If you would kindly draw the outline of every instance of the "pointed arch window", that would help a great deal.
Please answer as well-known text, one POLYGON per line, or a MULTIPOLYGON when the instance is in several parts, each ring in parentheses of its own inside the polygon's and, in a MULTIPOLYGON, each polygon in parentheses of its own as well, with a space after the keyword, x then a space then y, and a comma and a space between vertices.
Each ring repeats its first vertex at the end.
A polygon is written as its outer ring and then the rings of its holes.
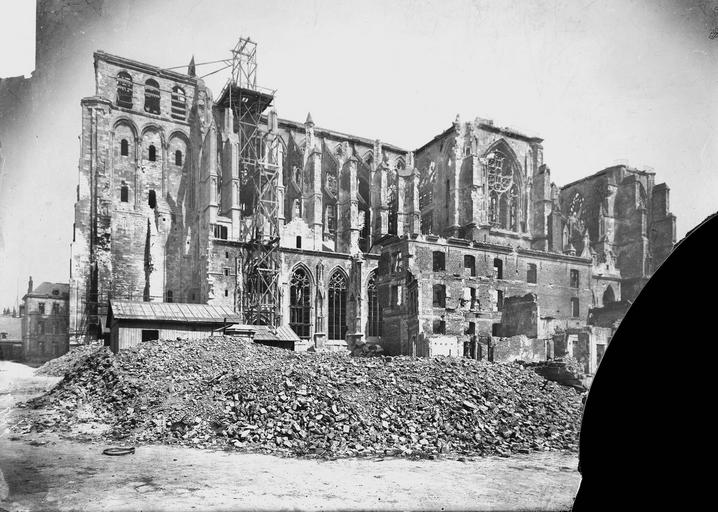
POLYGON ((129 144, 127 139, 122 139, 121 141, 120 148, 120 152, 121 156, 128 156, 129 154, 129 144))
POLYGON ((156 114, 160 114, 160 91, 158 82, 153 79, 148 79, 145 83, 145 95, 144 110, 149 113, 156 114))
POLYGON ((376 282, 376 273, 372 272, 369 277, 367 285, 368 311, 367 336, 381 336, 381 323, 380 310, 376 282))
POLYGON ((611 285, 609 285, 604 292, 602 298, 602 305, 605 306, 612 303, 616 301, 614 291, 611 285))
POLYGON ((132 108, 133 98, 133 81, 131 76, 126 71, 121 71, 117 76, 117 95, 116 102, 118 106, 126 108, 132 108))
POLYGON ((337 269, 332 275, 329 281, 328 296, 328 339, 333 340, 344 340, 347 330, 346 313, 347 278, 344 273, 337 269))
POLYGON ((519 169, 515 161, 499 149, 495 148, 488 153, 485 158, 485 167, 489 191, 489 222, 493 226, 518 232, 521 225, 521 193, 519 169))
POLYGON ((186 116, 186 98, 185 91, 178 86, 173 86, 171 94, 171 117, 175 119, 181 120, 185 120, 186 116))
POLYGON ((148 160, 153 162, 156 161, 157 157, 157 153, 156 148, 154 145, 150 145, 148 149, 148 160))
POLYGON ((295 269, 290 280, 290 326, 295 333, 302 339, 308 339, 310 336, 311 324, 311 281, 308 273, 306 269, 300 266, 295 269))

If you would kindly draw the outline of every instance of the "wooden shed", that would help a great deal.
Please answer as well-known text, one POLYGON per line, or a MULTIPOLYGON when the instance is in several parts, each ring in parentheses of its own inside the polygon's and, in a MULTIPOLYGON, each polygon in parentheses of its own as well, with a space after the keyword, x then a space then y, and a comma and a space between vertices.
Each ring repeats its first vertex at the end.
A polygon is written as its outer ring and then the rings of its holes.
POLYGON ((181 303, 142 302, 110 300, 107 324, 110 330, 110 348, 114 352, 140 344, 145 341, 161 339, 192 338, 203 338, 212 336, 214 331, 239 322, 241 317, 229 306, 181 303))

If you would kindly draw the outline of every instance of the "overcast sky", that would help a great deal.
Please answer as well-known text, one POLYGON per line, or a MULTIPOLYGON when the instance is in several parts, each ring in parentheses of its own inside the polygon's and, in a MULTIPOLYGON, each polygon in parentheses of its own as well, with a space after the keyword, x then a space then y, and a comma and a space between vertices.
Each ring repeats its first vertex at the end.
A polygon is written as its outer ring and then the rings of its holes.
MULTIPOLYGON (((259 85, 277 89, 277 105, 280 117, 303 121, 310 110, 316 125, 387 142, 412 150, 447 128, 458 113, 465 121, 481 116, 544 138, 545 160, 559 186, 619 162, 655 169, 657 182, 666 181, 671 190, 671 209, 678 217, 678 238, 718 208, 717 133, 718 40, 708 37, 716 21, 714 0, 691 1, 643 0, 549 0, 532 2, 436 0, 402 1, 156 1, 132 12, 132 24, 96 36, 98 49, 164 67, 186 64, 194 53, 197 62, 226 58, 239 35, 250 36, 259 43, 259 85)), ((3 205, 6 252, 0 272, 0 306, 14 302, 16 275, 23 291, 28 273, 41 280, 67 281, 79 143, 81 97, 95 94, 91 47, 80 52, 76 83, 66 93, 72 100, 56 119, 68 141, 58 152, 58 169, 30 176, 15 176, 12 204, 3 205), (51 215, 27 216, 29 198, 52 209, 51 215)), ((0 76, 29 75, 34 66, 34 10, 32 2, 0 0, 0 76)), ((206 79, 216 94, 229 74, 225 70, 206 79)), ((199 74, 212 71, 218 66, 198 67, 199 74)))

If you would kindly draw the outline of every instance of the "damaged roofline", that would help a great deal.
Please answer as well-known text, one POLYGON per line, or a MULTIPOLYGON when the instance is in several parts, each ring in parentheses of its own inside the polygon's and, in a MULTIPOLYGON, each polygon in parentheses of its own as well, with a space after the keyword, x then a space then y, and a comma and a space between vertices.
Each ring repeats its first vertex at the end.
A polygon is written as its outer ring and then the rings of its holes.
MULTIPOLYGON (((496 126, 492 123, 481 121, 477 124, 479 128, 495 133, 498 133, 531 143, 542 143, 544 139, 539 137, 532 137, 521 133, 508 127, 500 127, 496 126)), ((455 127, 452 125, 413 152, 417 153, 431 144, 445 137, 446 135, 455 130, 455 127)))
POLYGON ((170 79, 191 85, 196 85, 199 79, 182 73, 161 68, 130 59, 106 53, 100 49, 93 54, 96 67, 98 60, 103 60, 111 64, 128 68, 137 71, 154 75, 165 78, 170 79))

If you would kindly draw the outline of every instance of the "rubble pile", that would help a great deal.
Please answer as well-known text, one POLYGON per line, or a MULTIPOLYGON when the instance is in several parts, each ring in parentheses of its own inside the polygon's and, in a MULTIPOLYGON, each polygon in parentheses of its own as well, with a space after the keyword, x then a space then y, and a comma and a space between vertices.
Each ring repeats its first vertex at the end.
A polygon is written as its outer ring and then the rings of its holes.
POLYGON ((526 367, 531 369, 544 378, 551 381, 556 382, 564 386, 568 386, 573 388, 580 393, 587 391, 586 381, 586 377, 581 371, 580 366, 574 358, 567 357, 549 361, 527 363, 521 363, 526 367))
POLYGON ((67 353, 57 358, 50 360, 35 370, 35 375, 40 375, 62 377, 78 363, 90 355, 100 350, 108 350, 99 345, 80 345, 70 349, 67 353))
POLYGON ((109 437, 135 443, 161 443, 318 457, 373 456, 413 456, 433 458, 439 454, 500 454, 555 449, 576 449, 582 403, 576 391, 546 380, 519 365, 450 358, 417 359, 408 357, 354 357, 333 353, 300 353, 275 349, 232 338, 216 337, 200 340, 150 342, 114 355, 104 350, 88 356, 50 392, 31 401, 27 406, 45 410, 23 428, 27 431, 70 431, 81 422, 100 422, 111 426, 109 437))

